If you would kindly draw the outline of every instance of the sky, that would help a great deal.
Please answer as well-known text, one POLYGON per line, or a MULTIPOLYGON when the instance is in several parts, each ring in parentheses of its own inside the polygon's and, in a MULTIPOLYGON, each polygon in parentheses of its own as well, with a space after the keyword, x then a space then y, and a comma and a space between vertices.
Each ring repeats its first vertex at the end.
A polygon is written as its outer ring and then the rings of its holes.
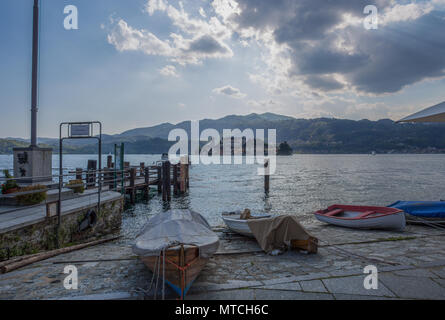
MULTIPOLYGON (((130 0, 41 0, 38 136, 43 137, 57 137, 59 122, 101 120, 107 134, 116 134, 132 128, 208 118, 215 119, 228 115, 271 112, 301 118, 333 117, 360 120, 397 119, 445 100, 445 0, 415 1, 375 0, 130 0), (78 30, 66 30, 64 7, 72 4, 78 9, 78 30), (378 29, 365 28, 364 22, 368 15, 363 12, 367 5, 374 5, 378 10, 378 29)), ((32 0, 1 0, 0 6, 0 137, 29 137, 31 89, 32 0)))

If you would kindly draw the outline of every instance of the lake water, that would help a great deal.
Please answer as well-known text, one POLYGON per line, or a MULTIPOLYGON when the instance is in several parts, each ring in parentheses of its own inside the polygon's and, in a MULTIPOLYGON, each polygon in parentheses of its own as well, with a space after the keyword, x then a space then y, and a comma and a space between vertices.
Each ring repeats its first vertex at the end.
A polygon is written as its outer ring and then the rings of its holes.
MULTIPOLYGON (((150 201, 138 204, 124 213, 123 230, 124 235, 131 237, 136 233, 152 214, 173 208, 190 208, 203 214, 212 225, 223 225, 219 216, 222 211, 249 208, 254 211, 264 211, 276 214, 296 214, 303 220, 307 219, 310 213, 335 203, 386 206, 398 200, 436 200, 445 199, 445 155, 296 155, 288 157, 277 157, 277 171, 270 181, 270 192, 267 197, 264 192, 264 177, 257 175, 257 165, 193 165, 190 170, 190 188, 188 196, 173 198, 171 204, 164 204, 160 196, 155 195, 150 201)), ((77 167, 86 167, 88 159, 96 159, 91 155, 64 155, 64 168, 71 170, 77 167)), ((160 159, 160 155, 126 155, 126 161, 130 161, 133 166, 143 162, 150 164, 160 159)), ((0 168, 12 168, 12 156, 0 155, 0 168)), ((53 167, 58 169, 58 156, 53 157, 53 167)))

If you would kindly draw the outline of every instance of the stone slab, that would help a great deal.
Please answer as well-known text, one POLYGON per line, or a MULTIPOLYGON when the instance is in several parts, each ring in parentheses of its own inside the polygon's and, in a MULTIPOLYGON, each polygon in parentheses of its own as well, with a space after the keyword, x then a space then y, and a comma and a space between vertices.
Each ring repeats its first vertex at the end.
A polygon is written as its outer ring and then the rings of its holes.
POLYGON ((403 276, 420 277, 425 277, 427 278, 436 277, 436 275, 430 271, 426 269, 411 269, 407 270, 403 270, 394 272, 395 275, 403 276))
POLYGON ((185 300, 254 300, 254 291, 250 289, 244 290, 233 290, 214 292, 208 292, 192 295, 185 296, 185 300))
POLYGON ((381 283, 380 278, 379 281, 378 290, 368 290, 364 288, 364 282, 365 276, 352 276, 350 277, 344 277, 324 279, 322 280, 325 286, 330 293, 339 294, 361 295, 368 296, 394 297, 394 294, 386 288, 386 286, 381 283))
POLYGON ((311 280, 309 281, 301 281, 300 284, 302 288, 303 291, 307 292, 311 292, 326 293, 328 292, 326 288, 321 280, 311 280))
POLYGON ((302 289, 300 283, 296 282, 291 282, 287 283, 284 283, 272 285, 270 285, 259 287, 263 289, 274 290, 278 290, 297 291, 301 291, 302 289))
POLYGON ((332 300, 334 299, 333 295, 324 293, 310 293, 298 291, 287 291, 271 290, 255 289, 255 300, 332 300))
POLYGON ((384 283, 386 287, 387 287, 399 297, 409 299, 445 299, 445 288, 441 286, 432 280, 428 278, 422 277, 415 277, 399 276, 391 274, 382 274, 379 276, 379 280, 384 283))

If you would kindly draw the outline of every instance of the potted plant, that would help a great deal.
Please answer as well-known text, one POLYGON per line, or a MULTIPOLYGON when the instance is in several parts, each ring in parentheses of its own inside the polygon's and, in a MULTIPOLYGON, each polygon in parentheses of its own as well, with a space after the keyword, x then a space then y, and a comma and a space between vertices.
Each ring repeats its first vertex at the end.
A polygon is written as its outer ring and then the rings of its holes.
POLYGON ((10 175, 9 170, 3 170, 4 175, 7 180, 3 185, 2 183, 2 194, 9 194, 14 193, 19 191, 19 187, 16 181, 12 179, 14 178, 14 177, 10 175))
POLYGON ((26 193, 24 194, 19 194, 16 198, 19 204, 24 205, 35 205, 40 203, 46 200, 47 196, 47 189, 45 186, 39 185, 35 185, 26 187, 20 189, 20 193, 26 193))
POLYGON ((84 185, 83 180, 79 179, 80 180, 70 180, 68 184, 65 186, 69 189, 72 189, 75 193, 79 193, 81 194, 83 193, 85 189, 84 185))

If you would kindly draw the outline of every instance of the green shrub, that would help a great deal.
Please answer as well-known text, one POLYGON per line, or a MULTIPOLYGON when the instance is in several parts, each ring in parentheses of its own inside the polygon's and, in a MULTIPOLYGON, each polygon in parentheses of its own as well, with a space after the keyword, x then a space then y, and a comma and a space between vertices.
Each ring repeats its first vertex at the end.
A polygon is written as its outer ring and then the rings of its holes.
MULTIPOLYGON (((3 184, 2 185, 2 194, 4 194, 9 190, 19 188, 19 187, 16 181, 14 180, 8 180, 3 184)), ((9 170, 3 170, 4 175, 6 179, 13 179, 13 176, 10 175, 9 170)))
POLYGON ((71 189, 76 193, 80 193, 80 194, 84 192, 85 188, 83 182, 83 180, 79 179, 81 180, 72 180, 65 186, 70 189, 71 189))
POLYGON ((22 205, 35 205, 40 203, 46 200, 47 196, 47 192, 46 194, 47 189, 45 186, 39 185, 35 185, 33 186, 25 187, 20 189, 20 192, 26 192, 37 191, 42 190, 42 192, 38 192, 21 195, 18 195, 16 198, 18 202, 22 205))

